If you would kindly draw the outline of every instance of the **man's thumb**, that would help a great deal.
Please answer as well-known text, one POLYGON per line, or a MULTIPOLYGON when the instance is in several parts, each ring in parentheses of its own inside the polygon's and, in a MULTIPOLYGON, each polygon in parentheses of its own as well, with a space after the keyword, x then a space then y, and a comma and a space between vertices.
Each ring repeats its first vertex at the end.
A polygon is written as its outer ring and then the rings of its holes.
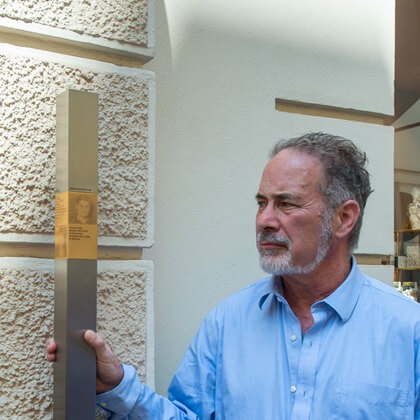
POLYGON ((99 355, 104 355, 102 354, 106 352, 106 346, 105 342, 102 337, 93 331, 91 330, 87 330, 84 334, 84 339, 87 344, 94 349, 98 356, 99 355))

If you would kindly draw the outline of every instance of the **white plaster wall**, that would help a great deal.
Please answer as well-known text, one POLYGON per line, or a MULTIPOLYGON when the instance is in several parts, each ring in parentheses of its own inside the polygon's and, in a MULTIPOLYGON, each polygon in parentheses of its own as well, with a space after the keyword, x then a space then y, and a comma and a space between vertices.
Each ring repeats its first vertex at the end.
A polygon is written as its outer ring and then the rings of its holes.
MULTIPOLYGON (((395 133, 394 158, 394 166, 395 170, 394 177, 396 192, 396 201, 400 201, 400 193, 412 194, 412 190, 420 185, 420 127, 414 127, 410 128, 406 128, 401 131, 395 133)), ((405 127, 420 122, 420 99, 402 115, 394 125, 397 128, 405 127)), ((401 209, 405 214, 406 209, 401 209)))
POLYGON ((362 272, 369 276, 379 279, 389 286, 393 287, 394 277, 394 265, 382 265, 378 266, 374 265, 359 265, 362 272))
MULTIPOLYGON (((197 2, 193 0, 170 0, 156 3, 156 58, 146 66, 157 74, 156 245, 144 255, 155 262, 156 354, 156 381, 158 391, 164 392, 192 337, 208 310, 224 297, 263 276, 258 266, 254 242, 254 197, 269 148, 278 138, 302 134, 308 131, 326 131, 352 138, 368 153, 375 192, 369 202, 359 252, 393 253, 393 190, 392 181, 393 159, 393 129, 367 124, 279 113, 273 108, 276 97, 393 114, 393 74, 394 2, 390 0, 356 1, 351 2, 326 0, 306 1, 266 0, 197 2)), ((378 276, 389 276, 377 270, 378 276)))
POLYGON ((420 119, 420 99, 415 103, 403 114, 398 118, 398 120, 393 123, 393 126, 397 128, 402 127, 409 125, 418 123, 420 119))
MULTIPOLYGON (((402 170, 417 172, 417 176, 419 176, 420 170, 420 127, 416 127, 396 133, 395 138, 395 169, 402 170)), ((420 111, 417 117, 420 121, 420 111)))
MULTIPOLYGON (((0 419, 52 419, 52 388, 53 378, 45 354, 45 340, 53 334, 54 278, 54 261, 29 258, 0 258, 0 367, 1 392, 0 397, 0 419)), ((120 359, 137 367, 140 377, 152 387, 154 384, 154 365, 153 344, 154 340, 153 309, 153 264, 149 261, 99 261, 98 268, 97 329, 106 339, 120 359)))

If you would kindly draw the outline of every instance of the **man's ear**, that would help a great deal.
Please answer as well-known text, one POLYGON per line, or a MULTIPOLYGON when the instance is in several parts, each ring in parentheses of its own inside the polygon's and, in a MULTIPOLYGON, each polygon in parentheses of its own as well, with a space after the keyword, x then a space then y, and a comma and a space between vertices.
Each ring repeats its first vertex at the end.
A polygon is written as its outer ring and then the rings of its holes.
POLYGON ((353 228, 357 221, 360 214, 360 208, 358 202, 355 200, 348 200, 343 203, 335 210, 334 219, 334 228, 335 236, 340 239, 349 236, 353 228))

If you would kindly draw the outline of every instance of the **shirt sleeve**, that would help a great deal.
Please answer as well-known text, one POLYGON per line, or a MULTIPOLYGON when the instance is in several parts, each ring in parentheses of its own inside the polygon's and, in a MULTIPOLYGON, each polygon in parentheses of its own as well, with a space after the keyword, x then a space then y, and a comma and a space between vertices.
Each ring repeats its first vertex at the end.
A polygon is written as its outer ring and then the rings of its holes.
POLYGON ((141 382, 134 367, 127 365, 123 365, 124 375, 120 384, 110 391, 97 395, 96 404, 107 413, 107 418, 114 420, 131 419, 154 420, 158 419, 167 420, 205 420, 214 419, 215 411, 215 388, 217 359, 219 343, 218 336, 219 328, 215 309, 205 319, 189 348, 169 387, 168 394, 169 398, 162 397, 141 382))
POLYGON ((419 420, 420 418, 420 322, 418 322, 416 326, 415 337, 415 368, 415 398, 414 405, 415 403, 414 412, 414 419, 419 420))
POLYGON ((110 391, 97 395, 96 399, 96 403, 106 414, 108 419, 116 420, 129 419, 139 419, 150 420, 154 419, 193 420, 198 420, 197 415, 180 403, 173 403, 166 398, 159 395, 141 382, 134 367, 127 365, 123 365, 124 375, 123 379, 119 385, 110 391))
POLYGON ((200 420, 209 420, 214 419, 216 410, 216 383, 217 369, 220 364, 218 360, 219 349, 220 343, 218 337, 218 333, 217 310, 213 310, 203 322, 193 341, 189 347, 185 356, 181 364, 173 378, 168 391, 169 399, 175 403, 189 408, 197 415, 200 420))

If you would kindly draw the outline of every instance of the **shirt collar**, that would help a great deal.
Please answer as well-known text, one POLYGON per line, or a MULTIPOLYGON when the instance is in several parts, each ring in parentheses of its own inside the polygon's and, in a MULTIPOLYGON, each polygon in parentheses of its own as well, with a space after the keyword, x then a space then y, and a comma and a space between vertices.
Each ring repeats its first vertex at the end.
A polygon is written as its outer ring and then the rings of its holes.
POLYGON ((282 283, 279 277, 272 275, 268 279, 261 292, 259 302, 259 308, 261 309, 269 296, 278 298, 282 301, 286 302, 282 294, 282 283))
POLYGON ((349 274, 345 280, 332 294, 321 301, 324 302, 337 312, 343 322, 347 322, 351 316, 359 298, 362 286, 362 275, 354 257, 352 257, 352 267, 349 274))
MULTIPOLYGON (((350 273, 342 284, 330 295, 321 301, 329 306, 339 315, 343 322, 347 322, 351 316, 359 297, 361 291, 362 283, 361 273, 353 256, 352 258, 352 267, 350 273)), ((261 292, 259 304, 261 310, 270 295, 277 298, 284 303, 286 302, 282 294, 282 290, 281 282, 277 276, 271 276, 261 292)))

